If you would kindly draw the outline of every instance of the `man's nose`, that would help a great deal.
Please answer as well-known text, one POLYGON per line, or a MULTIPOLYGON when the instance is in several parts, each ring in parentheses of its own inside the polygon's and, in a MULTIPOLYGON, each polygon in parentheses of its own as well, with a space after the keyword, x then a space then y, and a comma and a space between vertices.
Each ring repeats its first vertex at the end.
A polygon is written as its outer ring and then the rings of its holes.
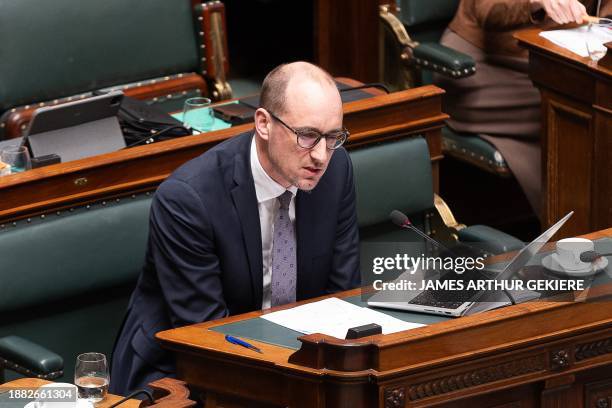
POLYGON ((328 150, 326 146, 326 142, 325 138, 321 138, 317 144, 311 149, 310 154, 311 158, 316 162, 314 163, 323 163, 327 160, 328 150))

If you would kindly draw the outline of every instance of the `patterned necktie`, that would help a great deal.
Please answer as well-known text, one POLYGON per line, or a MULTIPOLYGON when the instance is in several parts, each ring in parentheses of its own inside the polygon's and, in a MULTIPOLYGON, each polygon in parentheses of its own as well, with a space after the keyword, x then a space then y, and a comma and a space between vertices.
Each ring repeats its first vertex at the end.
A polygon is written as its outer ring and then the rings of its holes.
POLYGON ((296 247, 294 229, 289 216, 289 206, 292 196, 291 191, 285 191, 279 198, 280 206, 275 217, 273 233, 272 264, 271 295, 271 305, 274 306, 295 302, 296 298, 296 284, 297 278, 296 247))

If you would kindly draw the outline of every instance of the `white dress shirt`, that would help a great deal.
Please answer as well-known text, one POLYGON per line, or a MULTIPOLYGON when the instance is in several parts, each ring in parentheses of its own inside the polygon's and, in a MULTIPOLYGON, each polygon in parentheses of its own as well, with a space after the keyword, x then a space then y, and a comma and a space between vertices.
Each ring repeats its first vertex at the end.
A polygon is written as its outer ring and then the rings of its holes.
POLYGON ((277 198, 287 190, 293 194, 289 206, 289 217, 295 229, 295 198, 297 191, 297 187, 291 186, 286 189, 271 178, 264 170, 259 160, 255 140, 256 135, 254 135, 251 144, 250 159, 251 169, 254 181, 256 194, 258 203, 258 208, 261 231, 263 273, 262 310, 271 307, 271 295, 272 263, 273 230, 275 217, 280 205, 277 198))

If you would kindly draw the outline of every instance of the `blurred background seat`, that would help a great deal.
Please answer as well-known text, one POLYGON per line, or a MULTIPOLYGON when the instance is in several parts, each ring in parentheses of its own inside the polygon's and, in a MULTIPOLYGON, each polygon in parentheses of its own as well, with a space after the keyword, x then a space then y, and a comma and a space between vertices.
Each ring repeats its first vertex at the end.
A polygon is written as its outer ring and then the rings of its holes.
MULTIPOLYGON (((442 147, 446 157, 441 164, 441 191, 460 217, 468 223, 486 223, 520 236, 525 240, 539 232, 539 223, 524 194, 514 177, 504 157, 494 145, 475 134, 455 131, 447 125, 442 130, 442 147)), ((384 83, 397 90, 433 83, 433 72, 456 81, 473 75, 478 68, 473 57, 440 44, 440 38, 455 15, 460 0, 398 0, 393 5, 381 6, 379 15, 384 27, 384 43, 382 61, 384 83)))
POLYGON ((142 99, 167 111, 181 110, 185 98, 203 95, 216 100, 230 98, 233 94, 226 78, 229 67, 227 48, 224 5, 219 1, 203 3, 199 0, 179 0, 170 2, 163 0, 109 0, 101 2, 23 0, 25 1, 0 1, 0 54, 5 63, 0 65, 0 140, 19 136, 26 127, 35 108, 88 97, 94 91, 120 89, 127 95, 142 99))

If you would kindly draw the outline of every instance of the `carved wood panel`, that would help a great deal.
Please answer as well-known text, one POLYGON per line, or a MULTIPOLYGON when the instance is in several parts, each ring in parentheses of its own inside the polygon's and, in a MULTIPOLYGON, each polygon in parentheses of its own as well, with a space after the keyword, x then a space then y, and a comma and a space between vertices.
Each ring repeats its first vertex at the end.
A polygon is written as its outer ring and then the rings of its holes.
POLYGON ((586 108, 566 100, 558 95, 543 92, 543 102, 545 109, 545 125, 544 172, 544 186, 543 190, 546 197, 544 210, 545 224, 551 225, 570 211, 575 211, 572 221, 563 227, 559 236, 573 236, 591 231, 591 219, 590 210, 592 201, 593 167, 593 137, 594 119, 592 113, 586 108))
POLYGON ((401 386, 397 387, 391 388, 386 388, 384 394, 384 408, 403 408, 405 405, 405 397, 406 393, 405 391, 405 387, 401 386))
POLYGON ((409 401, 418 401, 422 399, 471 388, 498 381, 506 380, 512 378, 544 370, 546 369, 545 357, 542 353, 537 355, 505 362, 501 362, 488 366, 463 372, 453 375, 435 378, 425 382, 410 385, 408 388, 408 397, 409 401))
POLYGON ((612 379, 609 379, 591 383, 585 385, 585 408, 612 408, 612 379))

